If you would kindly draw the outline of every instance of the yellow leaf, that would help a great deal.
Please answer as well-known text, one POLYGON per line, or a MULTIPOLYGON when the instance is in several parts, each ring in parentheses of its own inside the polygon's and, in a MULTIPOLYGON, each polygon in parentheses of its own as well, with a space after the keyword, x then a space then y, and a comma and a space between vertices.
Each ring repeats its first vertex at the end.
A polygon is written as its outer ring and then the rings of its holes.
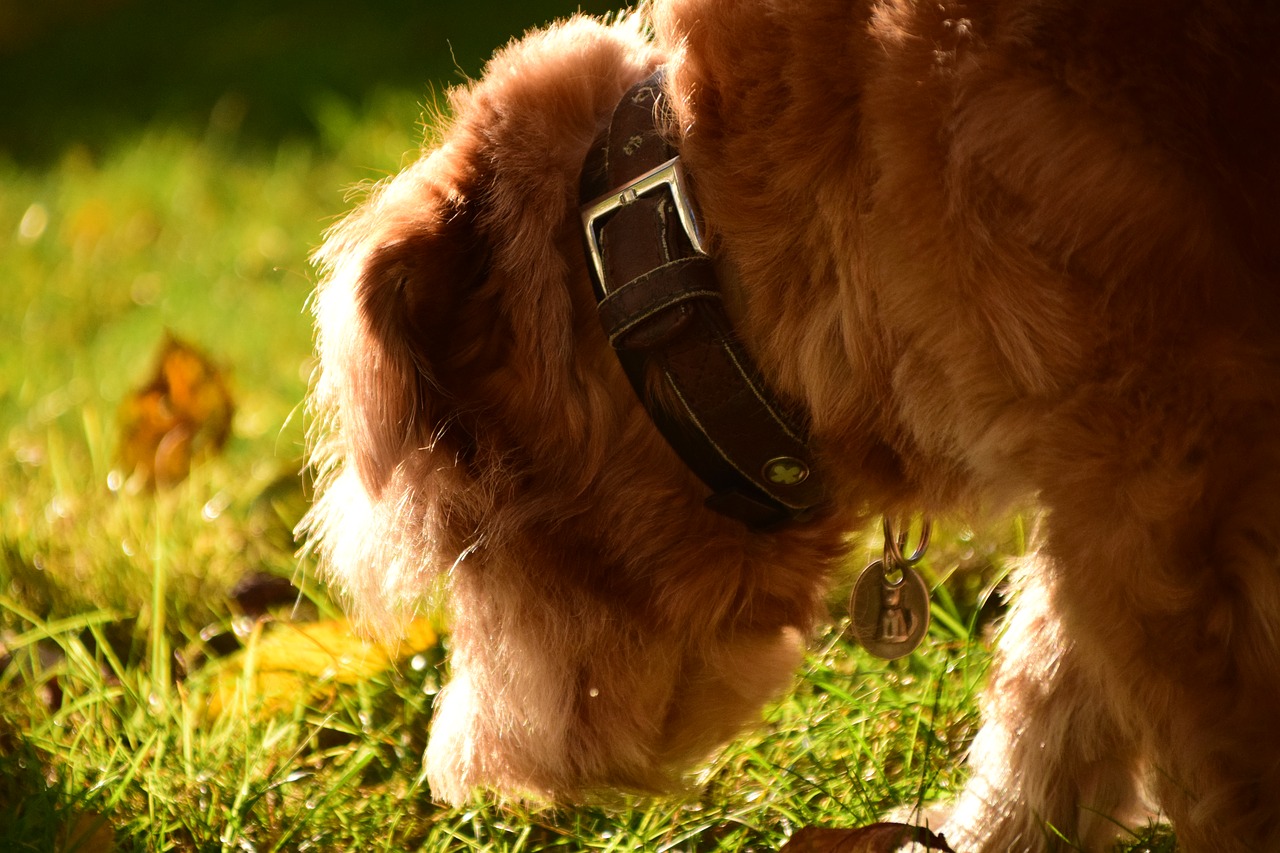
POLYGON ((399 661, 430 648, 438 642, 438 635, 427 619, 419 619, 410 624, 404 640, 394 647, 364 640, 346 620, 335 620, 311 623, 257 623, 244 649, 220 661, 209 699, 208 714, 216 717, 237 702, 244 702, 250 708, 266 715, 290 707, 301 698, 313 699, 331 693, 336 684, 351 684, 366 680, 393 667, 399 661))

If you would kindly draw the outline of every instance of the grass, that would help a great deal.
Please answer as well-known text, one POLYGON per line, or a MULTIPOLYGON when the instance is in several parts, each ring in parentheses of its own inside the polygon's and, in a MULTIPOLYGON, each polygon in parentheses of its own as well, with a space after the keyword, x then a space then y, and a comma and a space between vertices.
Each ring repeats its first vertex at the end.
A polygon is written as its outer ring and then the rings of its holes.
MULTIPOLYGON (((274 611, 282 624, 297 609, 325 618, 339 615, 309 565, 298 561, 290 531, 303 509, 301 404, 312 365, 306 303, 313 281, 305 256, 348 203, 343 189, 392 173, 416 145, 423 92, 379 64, 382 82, 306 93, 255 90, 248 74, 230 96, 202 77, 159 119, 135 103, 79 134, 67 115, 0 129, 0 261, 0 442, 0 851, 267 850, 686 851, 773 850, 801 825, 863 825, 893 808, 923 804, 957 789, 988 655, 975 604, 979 590, 954 581, 938 595, 934 634, 918 655, 889 665, 866 656, 842 636, 836 598, 832 627, 816 640, 794 691, 768 708, 764 727, 729 746, 695 777, 684 795, 656 801, 622 798, 588 807, 539 813, 480 802, 453 810, 432 805, 420 764, 448 638, 416 648, 394 667, 353 679, 303 673, 299 689, 254 701, 266 654, 261 625, 247 617, 234 590, 244 578, 261 574, 296 580, 301 599, 274 611), (148 375, 155 352, 169 331, 203 348, 225 373, 238 407, 231 442, 175 488, 153 493, 126 489, 118 464, 120 404, 148 375), (274 99, 291 99, 284 128, 254 119, 274 99), (244 656, 222 657, 231 635, 244 656)), ((981 535, 954 531, 935 547, 932 569, 985 587, 1021 546, 1017 523, 981 535)), ((157 6, 147 0, 106 21, 121 40, 157 6)), ((1171 851, 1170 837, 1159 832, 1133 840, 1129 850, 1171 851)), ((58 99, 34 83, 14 115, 58 99)), ((22 65, 14 45, 0 42, 0 66, 22 65)), ((324 53, 281 49, 283 67, 324 53)), ((229 25, 195 30, 230 44, 235 30, 229 25)), ((82 55, 94 41, 77 29, 67 50, 82 55)), ((92 113, 90 91, 67 103, 92 113)), ((52 55, 40 32, 31 54, 52 55)), ((338 68, 346 81, 359 62, 338 68)))
POLYGON ((249 704, 209 719, 210 676, 202 671, 175 682, 166 677, 169 644, 138 645, 136 659, 118 657, 106 630, 117 617, 103 610, 57 620, 44 620, 7 598, 0 603, 7 621, 24 629, 7 640, 14 659, 2 676, 5 755, 0 764, 9 803, 0 826, 0 849, 58 850, 69 833, 103 819, 119 849, 160 850, 644 850, 667 851, 773 849, 800 825, 863 824, 890 808, 927 800, 954 786, 955 756, 973 729, 972 700, 984 659, 953 643, 934 643, 926 653, 901 664, 876 663, 832 633, 811 656, 800 688, 770 710, 766 729, 731 746, 699 775, 687 796, 656 802, 618 800, 606 806, 540 814, 480 804, 460 810, 432 806, 419 767, 439 660, 434 648, 420 666, 413 663, 263 716, 249 704), (52 665, 41 665, 41 647, 57 651, 52 665))

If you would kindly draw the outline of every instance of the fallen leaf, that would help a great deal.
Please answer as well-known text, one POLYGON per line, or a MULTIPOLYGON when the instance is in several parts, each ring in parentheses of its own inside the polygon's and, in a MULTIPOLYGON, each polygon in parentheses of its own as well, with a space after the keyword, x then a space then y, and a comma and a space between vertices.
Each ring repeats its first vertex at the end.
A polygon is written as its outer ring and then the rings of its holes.
POLYGON ((171 486, 186 478, 194 461, 220 451, 229 437, 234 409, 234 403, 221 372, 201 351, 169 334, 161 347, 153 375, 145 384, 125 399, 120 408, 121 439, 118 455, 129 490, 171 486))
POLYGON ((334 685, 357 683, 390 669, 399 661, 435 646, 440 638, 428 620, 417 619, 410 624, 401 643, 391 646, 363 639, 346 619, 309 623, 275 623, 258 621, 242 650, 218 661, 215 678, 209 696, 208 711, 211 716, 218 716, 234 704, 243 701, 264 715, 292 706, 301 696, 314 698, 332 692, 334 685))
POLYGON ((837 829, 813 827, 802 828, 780 849, 786 853, 894 853, 907 844, 913 843, 927 850, 936 850, 945 853, 954 853, 943 837, 924 828, 898 823, 877 823, 863 827, 851 829, 837 829))
POLYGON ((111 853, 115 846, 114 829, 104 816, 90 812, 74 814, 74 821, 71 826, 60 833, 61 839, 57 849, 60 853, 111 853))

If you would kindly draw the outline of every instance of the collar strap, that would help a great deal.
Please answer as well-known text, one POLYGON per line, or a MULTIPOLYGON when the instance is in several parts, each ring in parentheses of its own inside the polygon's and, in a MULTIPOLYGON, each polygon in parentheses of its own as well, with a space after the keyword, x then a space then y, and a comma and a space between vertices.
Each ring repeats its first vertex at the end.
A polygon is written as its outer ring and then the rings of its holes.
POLYGON ((665 439, 687 465, 712 491, 707 506, 758 529, 806 519, 824 500, 824 489, 800 418, 772 395, 733 330, 723 307, 719 282, 701 235, 687 177, 678 155, 659 132, 664 102, 661 70, 627 91, 588 155, 581 180, 582 219, 600 319, 630 382, 665 439), (656 402, 655 396, 676 401, 675 412, 656 402), (670 393, 650 394, 653 382, 663 383, 670 393))

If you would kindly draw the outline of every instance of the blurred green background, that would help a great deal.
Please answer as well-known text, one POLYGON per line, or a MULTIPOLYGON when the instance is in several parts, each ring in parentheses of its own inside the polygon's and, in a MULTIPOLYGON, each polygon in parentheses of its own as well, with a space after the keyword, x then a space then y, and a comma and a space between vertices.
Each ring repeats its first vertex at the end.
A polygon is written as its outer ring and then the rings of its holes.
MULTIPOLYGON (((136 545, 163 532, 195 585, 174 603, 196 623, 222 614, 225 590, 247 572, 266 570, 289 577, 299 568, 289 530, 302 509, 298 487, 305 440, 303 402, 314 365, 308 303, 316 278, 307 257, 367 186, 395 172, 418 154, 425 116, 447 86, 478 76, 491 53, 527 29, 579 10, 574 0, 486 2, 482 0, 0 0, 0 479, 0 594, 13 594, 45 615, 104 605, 135 613, 146 607, 152 567, 136 545), (230 439, 221 457, 198 471, 163 525, 124 517, 153 511, 150 502, 119 494, 122 410, 152 372, 157 352, 170 333, 204 351, 228 384, 236 406, 230 439), (285 491, 294 496, 266 534, 257 508, 285 491), (227 509, 206 524, 184 527, 209 502, 227 509)), ((613 0, 591 0, 582 11, 608 12, 613 0)))
POLYGON ((430 84, 458 82, 463 74, 475 76, 492 50, 528 27, 580 10, 597 14, 624 5, 608 0, 374 0, 186 0, 0 0, 0 152, 24 163, 56 158, 70 142, 97 147, 124 140, 159 121, 196 127, 219 122, 250 141, 271 143, 287 136, 317 133, 316 105, 335 96, 358 105, 374 91, 389 89, 425 92, 430 84))

